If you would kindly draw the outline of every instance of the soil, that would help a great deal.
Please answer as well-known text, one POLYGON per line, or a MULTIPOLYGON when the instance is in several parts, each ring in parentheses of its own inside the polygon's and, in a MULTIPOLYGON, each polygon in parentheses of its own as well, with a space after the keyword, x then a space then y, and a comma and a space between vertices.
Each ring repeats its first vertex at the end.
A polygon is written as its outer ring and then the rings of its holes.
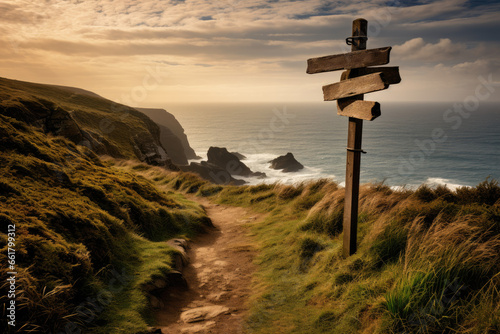
POLYGON ((183 269, 183 274, 188 284, 187 288, 172 288, 164 292, 160 297, 163 307, 156 313, 157 327, 162 329, 163 333, 171 334, 186 333, 215 333, 234 334, 243 332, 245 315, 248 309, 247 301, 251 293, 251 283, 252 275, 256 268, 253 262, 256 252, 248 233, 247 224, 262 218, 262 215, 256 214, 248 209, 214 204, 204 198, 188 197, 192 200, 198 202, 204 206, 215 227, 191 241, 188 253, 191 262, 183 269))

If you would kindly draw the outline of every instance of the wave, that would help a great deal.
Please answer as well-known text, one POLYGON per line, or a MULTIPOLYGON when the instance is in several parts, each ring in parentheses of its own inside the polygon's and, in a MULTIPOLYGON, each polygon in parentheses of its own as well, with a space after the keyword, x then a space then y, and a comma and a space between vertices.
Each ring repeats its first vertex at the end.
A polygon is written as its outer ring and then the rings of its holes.
MULTIPOLYGON (((265 178, 249 177, 233 176, 234 178, 246 181, 248 185, 267 184, 279 183, 284 184, 294 184, 321 178, 326 178, 335 181, 336 177, 335 175, 325 173, 321 168, 313 167, 304 165, 304 169, 297 172, 285 173, 280 170, 271 169, 269 161, 278 157, 278 155, 269 153, 264 153, 248 154, 244 152, 240 152, 247 158, 241 161, 250 168, 254 172, 264 172, 267 177, 265 178)), ((207 160, 207 153, 197 152, 195 153, 204 160, 207 160)), ((192 161, 200 161, 199 159, 197 160, 189 160, 192 161)))
POLYGON ((263 179, 259 179, 254 177, 240 177, 251 185, 266 183, 265 184, 279 183, 286 184, 294 184, 315 179, 324 178, 335 179, 335 175, 327 175, 321 168, 311 167, 304 165, 303 169, 297 172, 285 173, 280 170, 271 169, 269 161, 277 158, 277 155, 268 153, 252 154, 248 154, 242 153, 247 157, 242 161, 253 171, 257 171, 266 173, 267 177, 263 179))
POLYGON ((461 184, 455 183, 452 181, 448 179, 442 178, 437 178, 428 178, 425 183, 427 185, 431 187, 444 186, 453 191, 461 187, 469 187, 469 186, 461 184))
POLYGON ((453 181, 449 179, 438 177, 429 177, 423 183, 419 184, 409 184, 401 186, 392 186, 390 187, 392 190, 399 191, 406 189, 414 190, 418 189, 421 185, 425 185, 435 189, 439 186, 444 186, 453 191, 457 190, 458 188, 465 187, 471 187, 471 186, 459 183, 457 181, 453 181))
MULTIPOLYGON (((323 169, 304 165, 304 169, 297 172, 289 173, 285 173, 279 170, 271 169, 269 161, 275 159, 278 155, 270 153, 259 153, 249 154, 241 152, 247 158, 241 161, 246 165, 254 172, 263 172, 267 174, 267 178, 248 177, 232 176, 245 181, 250 185, 279 183, 286 184, 294 184, 324 178, 337 182, 340 187, 345 187, 345 181, 337 179, 336 175, 325 172, 323 169)), ((428 177, 425 181, 418 183, 399 185, 389 185, 392 190, 399 191, 405 189, 415 190, 419 187, 424 184, 432 188, 440 186, 444 186, 453 191, 461 187, 470 187, 470 185, 463 184, 458 181, 440 177, 428 177)), ((206 161, 207 159, 207 151, 203 152, 196 152, 196 154, 206 161)), ((189 161, 201 161, 199 159, 189 161)))

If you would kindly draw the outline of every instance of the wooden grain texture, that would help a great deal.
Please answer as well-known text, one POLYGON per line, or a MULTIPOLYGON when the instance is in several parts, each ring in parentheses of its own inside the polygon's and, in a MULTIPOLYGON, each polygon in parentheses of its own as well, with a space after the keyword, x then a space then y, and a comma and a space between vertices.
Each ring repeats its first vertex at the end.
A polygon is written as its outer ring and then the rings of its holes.
MULTIPOLYGON (((349 117, 348 126, 347 156, 346 165, 345 190, 344 215, 343 220, 343 255, 346 257, 353 255, 357 249, 357 228, 359 193, 361 155, 363 119, 349 117)), ((367 28, 367 21, 363 19, 358 19, 353 21, 352 30, 352 36, 366 36, 367 28)), ((366 43, 360 44, 353 44, 350 50, 355 51, 366 48, 366 43)), ((363 95, 357 95, 354 99, 360 102, 364 99, 363 95)))
POLYGON ((343 226, 343 255, 347 257, 354 254, 357 249, 357 227, 359 195, 360 174, 361 156, 362 136, 363 120, 355 118, 349 118, 348 131, 348 139, 347 143, 348 147, 360 151, 347 151, 346 172, 346 180, 344 209, 343 226))
POLYGON ((375 49, 355 51, 348 53, 340 54, 308 59, 307 73, 312 74, 332 71, 346 69, 362 68, 363 67, 384 65, 389 63, 391 47, 384 47, 375 49))
POLYGON ((388 66, 386 67, 376 67, 362 68, 354 70, 349 70, 342 72, 341 80, 345 80, 350 79, 357 77, 379 72, 383 73, 384 79, 385 82, 390 85, 401 83, 401 79, 398 66, 388 66))
POLYGON ((351 98, 347 98, 338 100, 338 106, 337 113, 338 115, 352 117, 364 120, 372 121, 381 115, 380 104, 377 102, 360 100, 355 97, 351 98))
POLYGON ((351 79, 344 80, 340 82, 324 86, 323 87, 324 101, 331 101, 335 100, 373 92, 386 89, 390 86, 385 80, 383 73, 378 72, 376 73, 368 74, 363 76, 359 76, 351 79))

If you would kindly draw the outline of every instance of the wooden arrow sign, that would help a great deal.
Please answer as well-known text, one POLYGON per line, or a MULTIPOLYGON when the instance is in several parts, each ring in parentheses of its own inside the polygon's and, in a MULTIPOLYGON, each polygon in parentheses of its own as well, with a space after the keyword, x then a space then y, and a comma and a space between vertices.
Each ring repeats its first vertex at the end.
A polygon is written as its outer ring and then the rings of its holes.
POLYGON ((388 64, 391 47, 366 50, 368 23, 365 19, 360 18, 353 21, 351 37, 346 38, 346 43, 351 46, 352 52, 348 53, 308 59, 307 64, 307 73, 311 74, 346 69, 341 75, 341 82, 324 86, 323 91, 325 101, 337 100, 338 114, 344 116, 348 116, 348 129, 344 208, 343 227, 343 253, 346 257, 355 253, 357 249, 357 232, 360 176, 360 168, 362 148, 362 136, 363 120, 371 121, 381 115, 379 102, 364 101, 364 94, 385 89, 390 85, 400 83, 399 67, 368 67, 388 64))
POLYGON ((337 105, 337 114, 342 116, 353 117, 359 119, 371 121, 375 119, 381 115, 380 103, 371 101, 366 101, 360 100, 361 96, 355 96, 355 97, 339 99, 337 105))
POLYGON ((371 66, 375 66, 388 64, 390 55, 391 47, 385 47, 383 48, 355 51, 349 53, 327 56, 316 58, 308 59, 307 73, 312 74, 338 70, 359 68, 371 66))
POLYGON ((383 73, 379 72, 345 80, 340 82, 324 86, 323 85, 324 101, 331 101, 363 94, 387 89, 389 85, 385 80, 383 73))
MULTIPOLYGON (((380 103, 369 101, 363 101, 360 95, 356 96, 344 98, 339 98, 337 106, 337 114, 343 116, 351 117, 371 121, 375 119, 381 115, 380 103)), ((380 67, 362 68, 344 71, 341 76, 342 81, 375 73, 382 73, 384 83, 391 85, 401 83, 401 78, 399 72, 399 67, 395 66, 391 67, 380 67)))
POLYGON ((353 70, 349 70, 342 72, 341 80, 346 80, 365 75, 379 72, 383 73, 385 82, 390 85, 397 84, 401 82, 401 78, 399 72, 399 66, 389 66, 387 67, 379 67, 361 68, 353 70))

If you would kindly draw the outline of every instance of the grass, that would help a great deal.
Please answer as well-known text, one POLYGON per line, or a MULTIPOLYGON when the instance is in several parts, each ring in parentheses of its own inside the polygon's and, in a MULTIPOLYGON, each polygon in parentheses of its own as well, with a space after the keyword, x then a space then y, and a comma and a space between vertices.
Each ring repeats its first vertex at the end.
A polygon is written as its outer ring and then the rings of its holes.
MULTIPOLYGON (((13 223, 16 227, 16 255, 18 315, 16 323, 24 325, 17 332, 58 332, 65 329, 86 328, 91 327, 94 332, 119 333, 125 328, 140 330, 152 324, 148 302, 141 287, 150 280, 169 271, 173 252, 164 241, 173 237, 191 238, 211 222, 200 206, 185 199, 182 195, 162 192, 145 178, 127 171, 117 169, 111 161, 102 160, 83 146, 77 146, 65 139, 44 134, 37 129, 15 119, 0 115, 0 208, 0 220, 3 227, 13 223)), ((0 260, 7 264, 7 230, 0 231, 0 260)), ((2 283, 0 297, 3 304, 7 297, 7 284, 2 283)), ((0 272, 2 282, 6 282, 8 267, 3 267, 0 272)), ((8 333, 10 329, 2 321, 2 332, 8 333)))
POLYGON ((163 242, 153 242, 135 235, 132 248, 136 252, 137 260, 131 263, 119 273, 117 281, 121 278, 123 285, 116 288, 111 284, 105 287, 105 291, 109 291, 107 299, 104 299, 105 308, 97 320, 91 324, 89 331, 93 333, 120 333, 129 332, 133 333, 141 331, 154 323, 151 310, 146 296, 143 292, 145 286, 153 281, 157 278, 163 278, 172 268, 171 258, 175 251, 168 246, 163 242))
POLYGON ((163 187, 187 191, 196 183, 197 196, 207 196, 216 202, 229 205, 250 207, 256 211, 269 213, 264 221, 252 224, 252 235, 259 244, 258 269, 255 280, 250 313, 246 321, 247 333, 445 333, 495 333, 499 331, 500 318, 499 287, 500 251, 500 188, 495 180, 486 180, 475 187, 465 187, 452 191, 443 187, 431 188, 423 186, 415 191, 407 190, 394 191, 382 184, 361 186, 359 215, 358 252, 345 260, 342 255, 342 240, 343 190, 330 181, 324 180, 292 186, 286 185, 232 186, 220 187, 179 174, 162 173, 158 170, 150 170, 146 176, 157 180, 163 187))

